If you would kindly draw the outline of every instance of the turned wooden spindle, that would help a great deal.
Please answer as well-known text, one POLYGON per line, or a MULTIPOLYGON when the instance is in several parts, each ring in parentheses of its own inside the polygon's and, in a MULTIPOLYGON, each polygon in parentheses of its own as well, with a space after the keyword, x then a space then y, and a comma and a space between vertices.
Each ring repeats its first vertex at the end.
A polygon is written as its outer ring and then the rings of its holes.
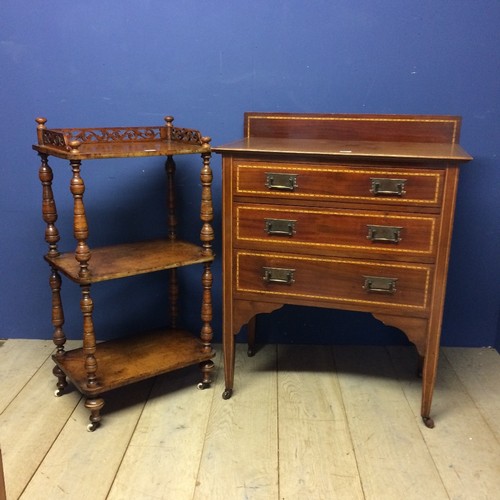
MULTIPOLYGON (((203 165, 200 174, 202 189, 201 197, 200 218, 202 222, 202 228, 200 234, 204 255, 213 255, 212 244, 214 237, 214 233, 212 223, 213 219, 212 184, 213 176, 210 164, 211 152, 202 153, 203 165)), ((204 265, 204 269, 202 277, 202 284, 203 288, 201 314, 202 326, 200 334, 200 338, 202 343, 202 352, 208 354, 212 352, 211 342, 213 337, 213 330, 211 324, 213 314, 212 291, 213 278, 211 268, 211 263, 209 262, 204 265)), ((211 374, 214 368, 213 362, 209 360, 200 364, 203 379, 199 387, 203 388, 209 386, 211 382, 211 374)), ((202 144, 209 148, 211 137, 202 137, 202 144)))
MULTIPOLYGON (((64 316, 60 292, 61 290, 61 279, 60 275, 56 269, 52 266, 51 270, 51 274, 49 282, 52 294, 52 323, 54 328, 53 337, 53 342, 56 347, 55 357, 58 359, 62 359, 65 355, 65 349, 66 337, 63 330, 64 316)), ((67 384, 66 376, 59 366, 55 365, 52 371, 57 380, 56 386, 57 388, 55 392, 56 396, 60 396, 63 392, 67 384)))
MULTIPOLYGON (((86 278, 90 276, 90 272, 88 268, 91 255, 87 240, 89 235, 88 226, 83 199, 83 195, 85 191, 85 186, 80 174, 81 164, 81 160, 70 160, 73 176, 70 183, 70 189, 74 199, 74 236, 77 242, 75 257, 80 264, 79 277, 86 278)), ((75 142, 79 144, 78 141, 74 141, 69 145, 73 145, 75 142)))
POLYGON ((59 253, 57 245, 60 239, 59 232, 55 225, 58 216, 52 188, 53 172, 48 163, 48 155, 42 153, 38 153, 41 159, 41 165, 39 169, 39 178, 42 184, 42 216, 46 224, 45 235, 45 239, 49 246, 47 257, 57 257, 59 253))
MULTIPOLYGON (((212 242, 214 239, 214 233, 212 225, 213 217, 213 211, 212 192, 211 188, 213 176, 210 164, 211 153, 202 153, 203 165, 200 176, 202 187, 200 217, 203 223, 200 235, 203 248, 203 253, 206 255, 213 255, 212 242)), ((207 144, 210 140, 210 138, 203 138, 207 144)))
POLYGON ((97 369, 97 362, 95 356, 96 348, 96 344, 94 326, 92 315, 93 311, 93 301, 90 295, 90 285, 82 285, 81 287, 82 297, 81 295, 80 305, 83 317, 83 352, 85 356, 85 367, 87 375, 87 386, 89 389, 93 389, 97 387, 96 375, 97 369))
POLYGON ((211 291, 213 282, 213 278, 210 263, 206 263, 204 266, 204 271, 202 277, 202 283, 203 289, 201 313, 202 325, 200 337, 203 344, 203 352, 209 353, 212 349, 211 346, 211 342, 213 335, 213 331, 211 325, 213 308, 211 291))
POLYGON ((56 356, 60 357, 64 356, 64 346, 66 342, 66 337, 63 329, 64 321, 65 321, 61 297, 61 278, 59 272, 53 267, 51 267, 51 275, 49 281, 52 294, 52 323, 54 327, 53 342, 56 347, 56 356))

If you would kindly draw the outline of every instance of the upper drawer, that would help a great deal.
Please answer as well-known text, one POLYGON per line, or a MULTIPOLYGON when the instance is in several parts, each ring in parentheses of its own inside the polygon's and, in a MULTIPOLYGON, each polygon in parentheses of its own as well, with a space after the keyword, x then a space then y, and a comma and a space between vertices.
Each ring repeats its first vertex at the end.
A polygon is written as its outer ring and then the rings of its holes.
POLYGON ((303 207, 283 206, 268 204, 241 204, 235 203, 234 243, 238 248, 251 248, 325 255, 337 255, 374 258, 389 260, 396 258, 421 262, 433 262, 436 251, 437 234, 439 217, 435 215, 413 215, 402 213, 365 210, 335 209, 315 209, 303 207))
POLYGON ((400 205, 418 205, 434 207, 441 205, 445 171, 440 169, 418 169, 405 167, 367 166, 355 166, 324 164, 309 164, 236 160, 234 164, 235 171, 234 196, 254 196, 270 198, 285 198, 299 200, 338 201, 364 202, 400 205))

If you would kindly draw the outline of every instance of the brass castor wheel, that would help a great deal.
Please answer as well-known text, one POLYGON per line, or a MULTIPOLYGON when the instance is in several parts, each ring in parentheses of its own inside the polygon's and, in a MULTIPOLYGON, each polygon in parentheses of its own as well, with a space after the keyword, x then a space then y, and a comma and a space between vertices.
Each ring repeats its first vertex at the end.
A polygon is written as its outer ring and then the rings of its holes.
POLYGON ((99 427, 99 423, 95 422, 93 423, 89 423, 87 426, 87 431, 89 432, 93 432, 99 427))
POLYGON ((54 396, 57 397, 58 397, 62 396, 63 392, 61 389, 56 389, 54 392, 54 396))
POLYGON ((225 389, 225 390, 222 395, 222 398, 225 400, 227 400, 231 398, 233 391, 232 389, 225 389))
POLYGON ((209 388, 211 384, 207 382, 201 382, 197 384, 197 387, 199 390, 203 390, 209 388))

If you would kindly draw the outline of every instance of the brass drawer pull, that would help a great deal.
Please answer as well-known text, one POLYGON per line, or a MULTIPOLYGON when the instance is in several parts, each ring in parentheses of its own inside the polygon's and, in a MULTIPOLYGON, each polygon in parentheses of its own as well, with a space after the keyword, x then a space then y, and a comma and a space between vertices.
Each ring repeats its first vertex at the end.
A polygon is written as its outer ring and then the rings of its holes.
POLYGON ((363 287, 364 290, 369 293, 380 293, 395 294, 397 290, 396 285, 397 278, 378 277, 368 276, 363 276, 364 280, 365 279, 363 287))
POLYGON ((402 227, 389 226, 371 225, 367 225, 368 231, 367 239, 371 240, 373 242, 383 242, 398 243, 402 241, 401 234, 402 227))
POLYGON ((290 285, 294 283, 295 281, 294 277, 295 269, 289 269, 268 267, 264 267, 263 281, 267 283, 277 283, 290 285))
POLYGON ((406 179, 377 178, 370 178, 371 182, 371 187, 370 192, 375 195, 403 196, 406 192, 405 189, 406 179))
POLYGON ((295 188, 298 187, 297 182, 297 174, 279 173, 266 173, 266 179, 265 186, 269 189, 283 190, 294 191, 295 188))
POLYGON ((265 224, 264 231, 269 235, 285 235, 291 237, 296 233, 296 220, 274 219, 265 219, 265 224))

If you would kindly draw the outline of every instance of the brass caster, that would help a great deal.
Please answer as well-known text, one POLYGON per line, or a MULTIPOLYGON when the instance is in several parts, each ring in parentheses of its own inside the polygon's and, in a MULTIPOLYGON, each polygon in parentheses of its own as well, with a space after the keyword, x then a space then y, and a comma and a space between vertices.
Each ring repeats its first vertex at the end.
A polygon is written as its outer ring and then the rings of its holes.
POLYGON ((62 390, 58 389, 57 388, 54 392, 54 396, 57 397, 58 397, 62 396, 63 392, 62 390))
POLYGON ((202 382, 201 382, 197 384, 197 388, 200 390, 202 390, 206 389, 210 387, 210 383, 202 382))
POLYGON ((228 389, 226 388, 222 395, 222 398, 225 400, 227 400, 231 398, 233 391, 232 389, 228 389))
POLYGON ((255 355, 255 351, 254 348, 250 348, 250 346, 247 351, 247 356, 249 357, 253 357, 255 355))

